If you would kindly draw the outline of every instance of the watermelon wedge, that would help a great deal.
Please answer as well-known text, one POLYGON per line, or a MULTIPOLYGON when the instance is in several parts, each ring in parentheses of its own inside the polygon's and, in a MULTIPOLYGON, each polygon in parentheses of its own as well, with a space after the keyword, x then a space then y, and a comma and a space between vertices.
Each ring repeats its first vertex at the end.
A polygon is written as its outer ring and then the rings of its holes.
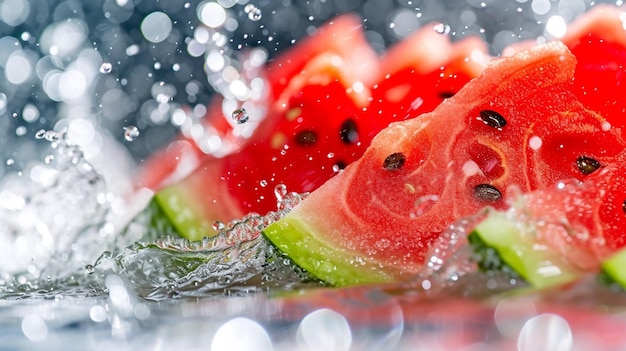
POLYGON ((262 231, 266 237, 297 264, 322 280, 334 285, 387 282, 405 279, 421 271, 429 244, 455 219, 473 214, 486 205, 496 208, 507 207, 503 197, 512 185, 525 192, 548 186, 564 179, 583 180, 612 162, 625 146, 624 140, 614 129, 606 128, 605 120, 599 115, 585 108, 570 90, 577 61, 565 45, 555 42, 510 57, 493 60, 479 77, 465 85, 457 94, 443 102, 431 113, 391 125, 376 136, 363 156, 314 192, 284 218, 262 231))
POLYGON ((626 245, 626 216, 624 212, 626 197, 626 155, 622 155, 616 162, 607 166, 584 181, 563 183, 510 198, 513 206, 507 212, 493 211, 472 230, 469 238, 480 258, 478 264, 485 270, 507 270, 516 274, 534 286, 540 288, 563 284, 579 279, 585 274, 599 272, 601 265, 610 276, 617 277, 616 281, 621 281, 618 267, 622 264, 624 255, 613 255, 626 245), (494 255, 485 254, 486 250, 493 250, 494 255))
MULTIPOLYGON (((626 46, 626 32, 624 28, 624 13, 623 8, 608 4, 598 4, 569 24, 565 35, 560 39, 571 51, 576 57, 578 63, 574 74, 572 91, 588 109, 600 112, 607 119, 607 126, 623 129, 626 125, 626 119, 622 117, 626 109, 626 101, 623 97, 626 93, 626 46)), ((510 55, 518 51, 530 48, 537 45, 536 41, 524 41, 505 48, 502 55, 510 55)))
POLYGON ((276 186, 286 186, 289 191, 300 193, 313 191, 362 155, 374 136, 390 123, 430 111, 481 71, 486 45, 476 38, 469 38, 453 44, 447 36, 438 33, 431 27, 424 28, 394 47, 384 57, 371 59, 372 49, 366 45, 360 22, 351 17, 342 17, 320 30, 319 36, 333 42, 328 51, 319 50, 319 38, 305 41, 269 65, 267 76, 271 91, 266 118, 251 137, 232 154, 219 158, 206 155, 198 166, 197 155, 187 141, 176 141, 167 148, 166 155, 157 154, 147 167, 154 170, 156 177, 148 176, 140 182, 157 190, 149 210, 156 209, 154 216, 165 215, 180 236, 193 240, 217 234, 212 225, 217 221, 225 223, 251 213, 265 214, 276 209, 276 186), (181 180, 170 181, 176 173, 171 168, 171 158, 176 158, 176 164, 193 163, 193 171, 181 180), (302 52, 303 57, 291 54, 302 52))

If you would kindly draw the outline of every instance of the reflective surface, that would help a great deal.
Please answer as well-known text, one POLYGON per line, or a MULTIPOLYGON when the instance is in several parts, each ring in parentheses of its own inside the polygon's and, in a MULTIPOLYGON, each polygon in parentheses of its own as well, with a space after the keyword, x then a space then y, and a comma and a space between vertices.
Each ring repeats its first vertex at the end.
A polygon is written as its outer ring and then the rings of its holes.
POLYGON ((0 348, 7 350, 27 349, 56 350, 181 350, 457 350, 619 350, 626 342, 626 316, 621 309, 581 302, 582 295, 563 294, 564 301, 558 302, 536 295, 500 298, 496 301, 484 301, 455 297, 423 298, 410 290, 364 287, 358 288, 313 290, 301 295, 274 298, 260 294, 226 298, 153 302, 139 301, 114 278, 109 278, 109 298, 60 298, 49 300, 4 301, 0 305, 0 348))

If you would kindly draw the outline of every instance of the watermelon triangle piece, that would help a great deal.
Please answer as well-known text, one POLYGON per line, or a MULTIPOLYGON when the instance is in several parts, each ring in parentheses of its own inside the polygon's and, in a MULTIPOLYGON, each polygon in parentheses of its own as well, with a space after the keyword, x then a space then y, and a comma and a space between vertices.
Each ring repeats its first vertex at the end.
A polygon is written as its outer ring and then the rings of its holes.
POLYGON ((606 121, 599 115, 586 109, 570 91, 577 60, 562 43, 554 42, 512 56, 493 60, 479 77, 470 82, 453 97, 445 101, 432 112, 410 120, 394 123, 376 136, 364 156, 315 191, 284 218, 264 229, 264 235, 296 263, 318 278, 332 285, 345 285, 396 281, 415 276, 422 268, 429 245, 456 218, 471 215, 485 206, 505 208, 504 194, 513 184, 524 192, 544 187, 564 179, 582 179, 612 161, 626 143, 610 128, 603 128, 606 121))

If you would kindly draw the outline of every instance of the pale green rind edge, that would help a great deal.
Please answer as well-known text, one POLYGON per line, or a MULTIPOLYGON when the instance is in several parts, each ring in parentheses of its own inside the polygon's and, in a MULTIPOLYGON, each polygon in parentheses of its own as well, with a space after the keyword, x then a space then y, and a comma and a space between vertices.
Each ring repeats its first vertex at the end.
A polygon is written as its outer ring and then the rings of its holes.
POLYGON ((476 226, 472 233, 479 236, 485 244, 495 250, 501 259, 505 263, 531 285, 538 288, 546 288, 565 284, 577 280, 581 275, 564 264, 559 253, 549 248, 540 251, 535 245, 532 232, 534 227, 509 219, 505 213, 494 211, 476 226))
POLYGON ((265 236, 272 244, 289 257, 292 261, 315 277, 333 286, 344 286, 362 284, 393 282, 397 272, 390 272, 371 259, 367 259, 357 254, 348 252, 325 243, 316 238, 314 227, 306 224, 292 212, 282 219, 270 225, 262 231, 265 236))
POLYGON ((176 186, 171 186, 157 192, 151 201, 157 205, 180 237, 186 238, 191 241, 197 241, 206 236, 211 236, 215 234, 215 230, 212 228, 212 224, 208 222, 195 212, 192 203, 193 199, 185 193, 185 191, 176 186))
POLYGON ((626 289, 626 250, 621 250, 603 262, 601 266, 603 273, 607 275, 612 281, 620 285, 621 287, 626 289))

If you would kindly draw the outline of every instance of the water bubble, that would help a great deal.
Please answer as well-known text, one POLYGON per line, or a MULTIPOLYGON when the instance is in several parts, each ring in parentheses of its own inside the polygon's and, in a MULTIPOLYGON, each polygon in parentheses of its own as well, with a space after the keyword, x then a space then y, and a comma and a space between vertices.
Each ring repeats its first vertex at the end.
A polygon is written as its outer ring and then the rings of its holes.
POLYGON ((414 204, 414 207, 410 213, 410 218, 416 218, 420 217, 430 210, 437 202, 439 198, 437 195, 424 195, 417 199, 414 204))
POLYGON ((50 164, 54 159, 54 155, 46 155, 44 159, 44 161, 46 164, 50 164))
POLYGON ((277 200, 277 201, 281 202, 286 197, 287 193, 287 188, 285 184, 279 184, 275 186, 274 191, 275 196, 277 200))
POLYGON ((93 265, 89 264, 85 266, 85 268, 89 274, 93 274, 95 271, 95 267, 93 265))
POLYGON ((245 6, 244 11, 248 14, 248 18, 253 21, 258 21, 262 18, 262 14, 261 10, 254 5, 253 4, 249 4, 245 6))
POLYGON ((135 140, 139 135, 140 133, 137 127, 132 125, 130 126, 124 127, 124 137, 127 141, 131 142, 135 140))
POLYGON ((159 43, 167 39, 171 32, 173 27, 172 22, 169 16, 163 12, 155 11, 145 17, 141 24, 141 31, 145 38, 149 41, 153 43, 159 43))
POLYGON ((217 220, 213 222, 212 227, 215 231, 220 231, 224 229, 225 228, 225 224, 221 221, 217 220))
POLYGON ((101 64, 99 71, 103 74, 107 74, 111 73, 112 69, 112 64, 108 62, 105 62, 101 64))
POLYGON ((247 112, 244 108, 240 108, 242 109, 237 109, 232 112, 232 117, 238 124, 242 124, 248 121, 249 120, 249 116, 247 112))
POLYGON ((262 187, 266 187, 268 184, 267 180, 264 179, 260 181, 260 186, 262 187))
POLYGON ((37 131, 35 135, 35 138, 38 139, 43 139, 45 137, 46 131, 42 129, 38 131, 37 131))
POLYGON ((14 164, 15 163, 14 159, 10 158, 6 160, 6 165, 10 166, 14 164))
POLYGON ((451 28, 449 25, 442 23, 438 23, 433 27, 436 32, 440 34, 446 34, 450 33, 451 28))

